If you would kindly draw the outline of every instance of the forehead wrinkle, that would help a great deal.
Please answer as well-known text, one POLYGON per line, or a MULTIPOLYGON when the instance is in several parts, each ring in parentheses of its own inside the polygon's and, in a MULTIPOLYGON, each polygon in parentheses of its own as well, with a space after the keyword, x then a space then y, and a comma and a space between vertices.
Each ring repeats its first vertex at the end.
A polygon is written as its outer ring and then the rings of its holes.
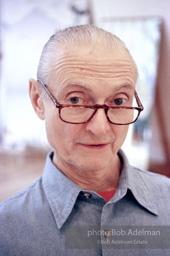
POLYGON ((108 58, 102 58, 102 59, 98 57, 87 57, 84 55, 83 55, 78 56, 69 54, 64 54, 60 56, 56 56, 55 62, 53 57, 51 65, 55 66, 56 65, 59 67, 63 65, 69 65, 69 64, 78 66, 82 64, 83 65, 94 65, 94 62, 96 66, 103 66, 103 62, 105 66, 110 66, 112 63, 118 65, 129 65, 134 67, 132 68, 136 68, 134 61, 130 58, 127 58, 126 56, 123 58, 113 58, 112 60, 108 60, 108 58), (102 60, 102 65, 101 63, 102 60))
POLYGON ((120 61, 108 62, 103 64, 99 63, 92 63, 91 61, 85 62, 87 61, 78 61, 78 62, 74 60, 73 62, 67 61, 61 61, 54 64, 53 69, 59 74, 57 75, 61 75, 65 72, 68 75, 70 73, 81 75, 83 74, 84 75, 90 77, 96 77, 111 78, 115 78, 121 76, 128 75, 135 78, 137 77, 137 73, 135 68, 132 62, 128 61, 120 61))
POLYGON ((83 60, 77 57, 72 58, 68 57, 63 58, 57 59, 57 61, 52 64, 53 68, 61 69, 64 66, 78 67, 82 66, 82 68, 88 66, 101 69, 108 69, 108 67, 117 66, 118 68, 122 67, 126 68, 130 67, 134 69, 136 69, 134 64, 132 61, 128 60, 117 59, 113 61, 103 60, 102 60, 103 62, 101 64, 101 59, 97 60, 99 59, 85 58, 83 56, 83 60))
POLYGON ((100 58, 88 57, 64 54, 60 56, 56 56, 56 60, 53 59, 51 63, 51 69, 52 75, 55 79, 55 84, 57 85, 55 89, 59 93, 63 87, 70 79, 74 78, 76 83, 77 83, 76 79, 80 77, 82 79, 86 78, 92 79, 96 78, 107 79, 107 80, 112 79, 117 79, 115 80, 122 79, 127 80, 131 83, 136 83, 137 75, 137 71, 136 67, 134 63, 131 59, 124 58, 120 58, 108 60, 107 58, 103 60, 100 58))
MULTIPOLYGON (((55 89, 56 93, 58 94, 62 91, 64 91, 68 89, 68 88, 77 89, 77 88, 83 90, 87 92, 92 92, 94 87, 95 88, 97 87, 93 86, 90 89, 88 85, 89 83, 91 84, 90 80, 96 78, 96 82, 97 80, 102 78, 98 76, 91 76, 89 77, 90 79, 88 84, 86 85, 83 80, 84 80, 84 76, 82 74, 80 77, 80 73, 76 74, 79 75, 77 77, 69 76, 69 78, 65 77, 60 83, 58 83, 55 89), (70 81, 70 77, 71 77, 72 81, 70 81), (75 82, 74 81, 75 78, 75 82)), ((117 91, 124 87, 125 88, 130 89, 134 89, 135 85, 133 78, 129 76, 128 77, 124 76, 123 75, 123 79, 124 80, 119 80, 120 77, 122 79, 122 76, 119 75, 119 76, 114 77, 114 81, 113 78, 113 77, 105 79, 106 82, 106 80, 113 83, 113 91, 117 90, 117 91)), ((103 83, 105 81, 102 81, 102 85, 103 83)), ((99 81, 99 83, 98 86, 100 83, 99 81)), ((73 73, 75 74, 77 73, 73 73)), ((92 82, 94 82, 93 80, 92 82)), ((87 78, 87 75, 86 76, 87 78)))
POLYGON ((97 79, 104 79, 113 83, 113 90, 117 90, 117 91, 123 88, 123 87, 129 89, 133 89, 135 85, 134 76, 128 72, 127 71, 128 75, 124 72, 122 73, 121 71, 120 73, 116 72, 117 73, 110 75, 112 76, 107 76, 107 77, 102 74, 98 75, 100 74, 80 74, 80 72, 74 72, 75 77, 73 76, 73 72, 69 71, 71 72, 67 72, 67 77, 64 76, 64 80, 63 78, 61 82, 56 81, 56 85, 57 85, 55 88, 56 93, 58 94, 62 91, 66 90, 68 88, 78 88, 84 90, 88 92, 92 92, 93 91, 92 89, 94 88, 89 88, 86 84, 82 82, 81 83, 77 80, 84 80, 84 77, 88 77, 90 80, 95 78, 97 82, 97 79), (123 83, 124 84, 120 86, 115 84, 123 83), (71 78, 73 82, 68 82, 70 81, 70 77, 71 78), (75 78, 75 83, 74 81, 75 78), (77 77, 76 75, 77 73, 77 77))

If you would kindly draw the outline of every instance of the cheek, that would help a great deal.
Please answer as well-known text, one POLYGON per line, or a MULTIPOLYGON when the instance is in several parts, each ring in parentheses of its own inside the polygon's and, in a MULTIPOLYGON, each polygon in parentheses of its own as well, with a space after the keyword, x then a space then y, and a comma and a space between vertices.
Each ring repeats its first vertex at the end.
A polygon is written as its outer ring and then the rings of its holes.
POLYGON ((45 116, 45 125, 47 138, 50 145, 53 149, 57 146, 59 147, 61 143, 60 141, 62 141, 63 135, 62 136, 63 127, 62 123, 63 123, 60 119, 58 114, 57 109, 55 109, 53 105, 51 107, 47 106, 46 105, 45 111, 46 109, 45 116))
POLYGON ((115 138, 119 148, 121 147, 124 142, 126 138, 129 126, 128 125, 126 126, 116 126, 115 131, 114 129, 115 138))
POLYGON ((59 119, 59 117, 56 112, 56 110, 52 109, 53 108, 49 109, 47 107, 45 115, 45 125, 47 138, 49 143, 52 147, 53 148, 54 148, 54 144, 57 143, 58 143, 58 139, 60 138, 60 131, 59 127, 60 127, 58 123, 59 119))
POLYGON ((46 128, 47 138, 49 143, 53 149, 61 151, 62 153, 74 150, 75 143, 80 135, 79 126, 77 126, 65 123, 59 119, 59 117, 54 118, 56 119, 52 118, 46 120, 46 128))

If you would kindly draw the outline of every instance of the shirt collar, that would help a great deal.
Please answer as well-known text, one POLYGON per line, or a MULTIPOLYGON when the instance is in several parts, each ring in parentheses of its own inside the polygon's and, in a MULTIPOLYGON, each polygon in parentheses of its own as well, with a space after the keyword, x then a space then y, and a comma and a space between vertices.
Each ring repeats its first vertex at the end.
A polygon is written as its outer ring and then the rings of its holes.
POLYGON ((121 150, 120 149, 119 154, 119 155, 122 159, 123 165, 122 172, 120 178, 119 184, 119 188, 127 191, 129 189, 132 193, 135 198, 138 202, 141 205, 153 214, 158 215, 157 204, 157 199, 156 194, 153 187, 151 178, 149 171, 144 171, 137 168, 131 166, 128 161, 123 151, 121 150))
POLYGON ((44 171, 42 178, 43 186, 49 203, 52 211, 54 215, 58 228, 61 228, 64 223, 70 214, 73 208, 77 198, 81 190, 82 189, 70 180, 56 168, 52 162, 53 153, 50 153, 47 157, 46 163, 44 171))
MULTIPOLYGON (((58 228, 61 228, 67 219, 71 212, 74 206, 76 201, 79 194, 82 190, 80 187, 70 180, 62 173, 56 168, 52 162, 53 153, 49 153, 47 158, 44 171, 42 177, 42 181, 45 192, 52 211, 54 215, 58 228)), ((125 155, 121 149, 119 152, 119 156, 122 160, 122 170, 120 178, 119 185, 117 191, 115 195, 115 202, 116 198, 120 191, 124 191, 124 195, 129 188, 133 195, 140 205, 141 205, 149 211, 156 215, 158 214, 156 204, 156 197, 154 193, 153 194, 153 189, 149 180, 147 180, 146 175, 143 175, 143 172, 129 165, 128 161, 125 155)))

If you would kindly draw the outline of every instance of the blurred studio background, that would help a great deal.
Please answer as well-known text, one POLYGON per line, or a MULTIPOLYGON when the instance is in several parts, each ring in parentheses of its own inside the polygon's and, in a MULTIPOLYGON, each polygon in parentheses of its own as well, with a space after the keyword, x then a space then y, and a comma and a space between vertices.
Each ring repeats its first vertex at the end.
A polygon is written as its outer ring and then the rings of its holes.
POLYGON ((139 78, 137 84, 137 91, 145 109, 139 121, 130 128, 127 140, 123 147, 131 163, 136 166, 154 172, 160 173, 170 177, 170 54, 170 0, 70 0, 0 0, 0 201, 4 200, 28 185, 40 176, 43 171, 46 155, 50 149, 46 140, 44 124, 35 114, 30 103, 28 92, 28 81, 30 77, 36 78, 36 70, 43 46, 55 30, 79 24, 94 24, 114 33, 124 40, 139 68, 139 78))

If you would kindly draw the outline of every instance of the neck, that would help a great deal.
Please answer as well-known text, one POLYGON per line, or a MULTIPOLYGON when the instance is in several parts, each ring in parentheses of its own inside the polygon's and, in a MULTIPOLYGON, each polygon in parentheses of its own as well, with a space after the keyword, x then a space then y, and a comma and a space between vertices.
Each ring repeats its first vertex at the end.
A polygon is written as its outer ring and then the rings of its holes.
POLYGON ((58 169, 68 178, 80 187, 85 190, 88 190, 98 192, 107 191, 112 190, 117 188, 119 181, 120 172, 121 168, 121 162, 118 156, 113 157, 113 161, 106 167, 102 169, 97 169, 93 170, 89 169, 90 170, 84 170, 80 168, 79 169, 72 166, 68 164, 64 164, 60 162, 55 154, 54 155, 53 162, 58 169))

